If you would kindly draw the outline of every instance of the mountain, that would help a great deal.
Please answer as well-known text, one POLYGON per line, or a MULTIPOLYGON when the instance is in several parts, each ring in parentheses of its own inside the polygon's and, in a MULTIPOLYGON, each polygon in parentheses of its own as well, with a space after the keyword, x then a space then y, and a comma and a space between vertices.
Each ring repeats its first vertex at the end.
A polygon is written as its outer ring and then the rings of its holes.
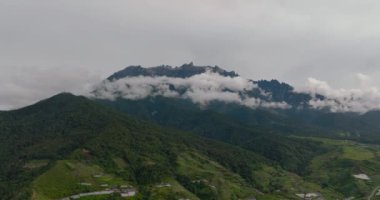
MULTIPOLYGON (((366 195, 378 181, 358 183, 350 174, 364 172, 372 177, 377 176, 376 168, 380 165, 373 151, 380 151, 379 147, 372 146, 368 149, 360 144, 314 138, 286 137, 261 130, 261 133, 255 133, 231 119, 216 113, 197 113, 200 121, 206 121, 201 129, 208 130, 212 127, 222 135, 228 134, 228 127, 236 127, 237 132, 225 140, 236 140, 235 145, 225 143, 200 137, 190 132, 184 132, 170 128, 165 128, 143 121, 133 119, 116 110, 107 107, 86 98, 63 93, 22 109, 0 113, 1 122, 0 127, 0 159, 2 164, 0 170, 0 196, 4 199, 31 199, 35 200, 56 199, 94 192, 111 191, 115 193, 79 198, 83 199, 120 199, 120 191, 135 191, 133 199, 177 199, 181 198, 198 199, 296 199, 295 193, 315 192, 329 200, 351 195, 366 195), (292 162, 307 157, 303 174, 296 174, 286 170, 274 161, 275 156, 285 159, 282 163, 291 168, 292 162), (365 157, 357 157, 354 151, 360 151, 365 157), (248 148, 251 143, 255 143, 259 148, 248 148), (217 127, 224 123, 227 127, 217 127), (246 141, 248 146, 244 146, 242 141, 246 141)), ((187 130, 197 133, 193 127, 187 130)), ((199 122, 193 121, 195 128, 199 122)), ((216 139, 221 140, 218 135, 216 139)))
MULTIPOLYGON (((0 172, 0 196, 5 199, 57 199, 81 193, 96 191, 103 185, 110 187, 114 185, 128 185, 138 191, 137 199, 177 199, 182 197, 198 199, 232 199, 277 195, 269 193, 274 190, 270 184, 276 179, 270 173, 278 173, 283 177, 294 176, 278 167, 275 163, 251 151, 244 150, 238 147, 206 139, 187 133, 171 129, 163 128, 142 121, 131 119, 130 117, 85 98, 63 93, 23 109, 1 113, 0 152, 1 165, 0 172), (164 183, 168 189, 158 189, 164 183)), ((291 195, 288 193, 281 196, 291 195)))
POLYGON ((239 75, 234 72, 229 72, 220 68, 217 66, 213 67, 209 66, 196 66, 192 63, 188 63, 190 64, 185 64, 179 67, 173 67, 166 65, 159 66, 150 68, 144 68, 140 66, 129 66, 122 70, 115 73, 106 79, 109 80, 116 80, 121 79, 126 77, 143 76, 159 76, 176 77, 185 78, 204 73, 207 71, 210 71, 224 76, 235 77, 239 75))
POLYGON ((234 72, 229 72, 217 67, 195 66, 191 63, 180 67, 159 66, 155 68, 129 67, 115 74, 98 85, 90 98, 63 93, 18 110, 0 112, 0 197, 5 200, 12 199, 53 200, 74 198, 83 200, 96 199, 125 199, 120 195, 130 196, 126 199, 208 199, 214 200, 235 199, 299 199, 309 195, 311 199, 368 199, 380 184, 380 150, 377 120, 380 116, 378 111, 372 111, 362 114, 351 112, 334 113, 326 109, 317 109, 308 105, 311 98, 323 99, 328 97, 297 92, 289 85, 275 80, 267 81, 256 81, 244 79, 234 72))
MULTIPOLYGON (((311 94, 296 92, 292 86, 275 80, 267 81, 263 80, 257 81, 243 80, 234 72, 228 72, 217 67, 195 66, 191 63, 178 67, 161 66, 152 68, 130 67, 115 73, 118 78, 108 78, 117 84, 108 86, 109 82, 102 83, 94 92, 94 98, 101 103, 140 119, 157 123, 161 125, 195 133, 201 136, 239 146, 245 149, 254 151, 280 164, 283 168, 300 174, 304 173, 306 167, 311 158, 319 153, 315 145, 293 139, 289 140, 288 135, 316 136, 321 137, 351 139, 368 142, 380 141, 377 132, 378 126, 374 119, 371 124, 362 115, 353 113, 332 113, 325 110, 319 110, 311 108, 308 103, 312 98, 311 94), (229 102, 221 98, 212 99, 205 105, 199 105, 191 96, 197 90, 201 91, 200 95, 206 96, 211 93, 215 96, 224 96, 234 89, 227 84, 234 85, 252 84, 257 87, 245 87, 241 90, 234 91, 243 101, 250 98, 273 106, 261 106, 253 108, 241 103, 229 102), (160 85, 161 78, 165 78, 164 82, 172 92, 178 92, 179 96, 166 96, 159 92, 164 86, 160 85), (125 96, 121 94, 148 88, 140 98, 125 96), (102 91, 106 91, 112 95, 113 99, 101 98, 102 91), (281 102, 291 106, 284 109, 275 105, 281 102), (208 75, 207 70, 217 71, 218 76, 208 75), (217 84, 225 86, 215 89, 209 89, 217 84), (177 83, 185 80, 191 80, 182 85, 177 83), (107 91, 111 88, 116 88, 115 90, 107 91), (136 82, 127 82, 131 80, 136 82)), ((316 98, 323 100, 326 97, 316 94, 316 98)))
MULTIPOLYGON (((379 183, 376 177, 380 177, 376 169, 380 166, 376 152, 380 151, 380 147, 351 142, 318 138, 289 137, 271 133, 264 129, 257 133, 233 120, 217 113, 197 113, 198 121, 205 121, 200 129, 206 131, 215 128, 214 134, 229 135, 229 127, 236 127, 236 132, 225 140, 237 140, 228 144, 208 139, 206 135, 196 136, 197 129, 189 128, 190 132, 183 132, 175 129, 161 127, 145 121, 137 120, 86 98, 63 93, 22 109, 0 113, 1 122, 0 127, 0 159, 2 164, 0 170, 0 196, 4 199, 31 199, 35 200, 58 199, 80 194, 93 194, 90 192, 111 191, 115 193, 79 198, 83 199, 120 199, 120 191, 135 191, 133 199, 177 199, 181 198, 198 199, 294 199, 299 198, 294 194, 314 193, 327 199, 339 199, 352 196, 365 197, 379 183), (297 159, 304 159, 303 173, 293 173, 281 167, 279 163, 291 169, 292 163, 296 163, 297 159), (357 181, 351 174, 364 173, 375 180, 371 182, 357 181), (282 162, 275 162, 276 157, 286 159, 282 162), (247 148, 254 143, 259 148, 247 148)), ((193 127, 197 127, 199 122, 193 120, 193 127)))
MULTIPOLYGON (((146 68, 139 66, 130 66, 123 69, 109 76, 106 80, 111 81, 116 81, 122 79, 134 77, 163 77, 184 78, 188 78, 196 75, 203 74, 207 72, 214 73, 224 77, 241 77, 236 72, 232 71, 228 71, 221 68, 217 66, 196 66, 192 63, 184 64, 179 67, 174 67, 166 65, 158 66, 156 67, 146 68)), ((295 92, 293 87, 285 83, 274 80, 269 81, 265 80, 254 81, 250 80, 252 83, 257 84, 258 88, 266 93, 261 93, 255 88, 251 91, 246 91, 252 96, 261 98, 266 100, 270 100, 276 102, 285 102, 296 107, 304 105, 308 103, 312 98, 310 94, 295 92), (270 93, 270 96, 266 95, 270 93)), ((324 99, 323 95, 317 95, 317 99, 324 99)))
MULTIPOLYGON (((332 187, 346 196, 365 196, 367 192, 363 192, 352 177, 352 173, 365 172, 378 176, 376 172, 370 170, 363 166, 366 162, 373 166, 379 166, 375 162, 350 155, 349 151, 367 152, 366 145, 358 143, 340 143, 340 139, 344 141, 350 140, 375 144, 375 150, 380 142, 378 127, 379 112, 374 110, 364 114, 352 112, 333 112, 327 107, 322 109, 311 107, 310 100, 323 101, 328 99, 324 95, 298 92, 291 86, 276 80, 266 81, 243 80, 240 76, 227 76, 222 73, 211 73, 208 67, 183 65, 188 69, 181 71, 182 67, 165 67, 166 71, 161 73, 141 74, 121 76, 116 79, 109 79, 94 90, 93 97, 97 102, 114 108, 136 118, 156 123, 160 125, 194 133, 200 136, 230 144, 261 155, 289 171, 309 178, 328 188, 332 187), (189 69, 204 69, 202 73, 187 74, 186 76, 176 76, 173 72, 186 74, 189 69), (138 89, 145 90, 143 95, 130 95, 130 91, 134 92, 138 89), (245 103, 247 99, 255 101, 255 105, 245 103), (104 91, 112 98, 105 98, 101 96, 104 91), (364 146, 365 150, 358 150, 364 146), (324 141, 322 144, 315 141, 324 141)), ((162 67, 155 67, 144 70, 158 69, 162 67)), ((128 67, 121 71, 129 71, 128 67)))
MULTIPOLYGON (((179 115, 192 116, 185 111, 196 112, 206 110, 217 113, 233 120, 245 126, 264 128, 273 132, 284 134, 313 135, 335 138, 351 139, 366 142, 380 142, 378 121, 380 117, 379 111, 373 110, 367 113, 345 112, 331 112, 328 106, 321 109, 313 107, 310 102, 317 101, 332 100, 322 95, 299 92, 288 84, 273 80, 262 80, 256 81, 242 78, 234 72, 229 72, 218 67, 195 66, 191 63, 178 67, 162 66, 150 68, 134 67, 129 67, 117 72, 96 88, 94 92, 94 99, 99 99, 100 102, 110 105, 139 118, 150 120, 165 125, 183 117, 179 115), (145 90, 143 94, 132 93, 139 89, 145 90), (167 113, 170 108, 170 112, 178 115, 168 115, 159 113, 167 113), (129 87, 122 88, 123 84, 129 87), (149 82, 146 78, 150 77, 149 82)), ((182 124, 174 127, 181 129, 182 124)))

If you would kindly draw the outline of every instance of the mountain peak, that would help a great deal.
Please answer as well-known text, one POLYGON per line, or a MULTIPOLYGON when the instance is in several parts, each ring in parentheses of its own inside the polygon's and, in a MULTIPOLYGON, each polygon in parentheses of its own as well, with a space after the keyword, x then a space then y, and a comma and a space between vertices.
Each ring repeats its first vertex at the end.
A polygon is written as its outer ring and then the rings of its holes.
POLYGON ((17 112, 28 113, 33 113, 50 110, 51 111, 70 109, 71 110, 80 110, 81 108, 85 108, 91 104, 92 104, 92 101, 89 101, 86 97, 82 96, 77 96, 70 93, 64 92, 65 93, 60 93, 55 95, 51 97, 40 101, 32 105, 16 110, 17 112))
POLYGON ((106 79, 109 80, 116 80, 121 79, 126 77, 145 76, 162 76, 182 78, 187 78, 199 74, 206 73, 204 72, 209 71, 223 75, 221 76, 235 77, 239 75, 233 71, 227 71, 217 66, 211 67, 213 66, 196 66, 191 62, 178 67, 174 67, 167 65, 163 65, 154 67, 146 68, 139 66, 129 66, 122 70, 115 73, 106 79))

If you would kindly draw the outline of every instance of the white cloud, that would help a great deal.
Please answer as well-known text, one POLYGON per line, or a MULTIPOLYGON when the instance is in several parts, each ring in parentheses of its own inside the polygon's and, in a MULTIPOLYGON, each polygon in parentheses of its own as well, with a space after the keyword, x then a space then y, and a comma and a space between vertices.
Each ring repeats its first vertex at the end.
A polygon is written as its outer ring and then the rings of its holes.
POLYGON ((380 109, 380 91, 377 87, 370 85, 371 81, 371 77, 362 73, 358 73, 356 76, 360 84, 360 88, 354 88, 348 89, 344 88, 336 89, 332 88, 327 82, 318 80, 314 78, 309 78, 306 87, 298 91, 310 93, 314 98, 309 102, 312 107, 318 109, 322 109, 326 108, 331 110, 333 112, 356 112, 363 113, 367 112, 371 110, 375 110, 380 109), (316 94, 324 95, 327 99, 321 100, 316 98, 316 94))
POLYGON ((372 82, 372 78, 368 75, 361 73, 357 73, 356 75, 360 83, 361 87, 366 87, 370 86, 371 82, 372 82))
POLYGON ((129 77, 122 79, 111 81, 105 81, 96 87, 96 91, 95 94, 96 98, 100 98, 113 100, 116 98, 122 98, 136 100, 157 96, 172 97, 188 99, 203 106, 206 105, 212 101, 220 101, 228 103, 235 103, 254 108, 260 107, 273 108, 289 108, 290 106, 282 102, 277 103, 273 102, 267 102, 256 98, 248 97, 245 93, 250 90, 257 89, 257 85, 250 80, 239 77, 228 77, 222 76, 216 73, 207 72, 202 74, 197 75, 186 78, 175 78, 162 76, 158 77, 138 76, 140 77, 129 77))

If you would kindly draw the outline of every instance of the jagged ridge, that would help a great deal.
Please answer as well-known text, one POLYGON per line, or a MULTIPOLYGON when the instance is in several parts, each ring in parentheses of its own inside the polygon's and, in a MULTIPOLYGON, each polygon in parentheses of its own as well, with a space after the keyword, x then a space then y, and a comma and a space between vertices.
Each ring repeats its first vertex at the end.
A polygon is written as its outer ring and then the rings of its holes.
POLYGON ((115 73, 106 79, 109 80, 116 80, 121 79, 126 77, 141 76, 163 76, 172 77, 185 78, 204 73, 207 71, 210 71, 224 76, 235 77, 239 75, 232 71, 227 71, 217 66, 212 67, 210 66, 196 66, 192 63, 188 63, 190 64, 185 64, 179 67, 173 67, 166 65, 158 66, 156 67, 146 68, 139 66, 129 66, 122 70, 115 73))

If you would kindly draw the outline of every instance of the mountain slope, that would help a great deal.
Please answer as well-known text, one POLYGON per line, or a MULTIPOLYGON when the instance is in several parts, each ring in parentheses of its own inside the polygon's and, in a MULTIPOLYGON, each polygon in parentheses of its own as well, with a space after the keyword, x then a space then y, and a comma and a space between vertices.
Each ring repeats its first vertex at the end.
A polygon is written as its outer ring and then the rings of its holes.
POLYGON ((101 84, 121 80, 116 84, 101 89, 113 91, 114 98, 97 98, 95 92, 95 101, 65 93, 58 95, 22 109, 0 113, 0 196, 4 199, 27 199, 38 200, 59 199, 76 195, 93 195, 79 199, 120 199, 120 195, 129 192, 135 194, 131 199, 280 199, 295 199, 307 193, 330 199, 356 198, 365 199, 380 182, 379 165, 380 146, 373 144, 363 144, 350 140, 378 143, 378 110, 363 114, 351 113, 332 113, 327 110, 315 110, 304 104, 312 98, 307 94, 295 92, 291 86, 277 81, 260 81, 242 80, 235 72, 228 72, 217 67, 204 67, 188 64, 177 68, 162 66, 150 69, 131 67, 116 73, 101 84), (129 100, 120 89, 132 90, 140 95, 129 100), (371 181, 354 178, 365 174, 371 181), (155 80, 164 81, 163 85, 154 85, 155 80), (147 85, 144 81, 147 76, 151 82, 147 85), (205 97, 206 101, 193 101, 205 97), (160 93, 161 88, 169 93, 160 93), (155 92, 154 96, 144 92, 155 92), (208 74, 212 70, 216 75, 208 74))
POLYGON ((275 172, 282 170, 270 167, 275 165, 266 159, 252 152, 233 146, 201 138, 185 133, 169 129, 165 129, 143 122, 132 119, 111 109, 102 106, 83 97, 77 97, 70 94, 61 94, 20 110, 1 113, 0 138, 2 142, 0 146, 0 158, 2 162, 0 174, 0 196, 4 199, 26 199, 31 195, 36 199, 53 199, 60 198, 80 192, 92 191, 100 187, 80 186, 80 181, 95 181, 92 183, 101 183, 91 178, 94 174, 85 175, 84 170, 107 174, 117 182, 126 183, 138 188, 139 198, 149 199, 156 195, 166 199, 166 194, 176 199, 182 195, 209 196, 215 199, 225 199, 246 198, 262 194, 258 190, 272 192, 267 189, 272 178, 264 169, 271 169, 275 172), (157 191, 155 185, 164 182, 170 182, 182 191, 178 193, 171 191, 157 191), (209 184, 192 182, 198 179, 205 179, 215 185, 216 191, 209 184), (260 174, 268 177, 268 183, 262 183, 260 178, 253 174, 260 174), (212 168, 212 174, 205 175, 204 170, 212 168), (182 160, 190 155, 195 160, 191 161, 182 160), (182 170, 183 167, 193 167, 198 166, 192 170, 182 170), (191 162, 190 166, 185 163, 191 162))
MULTIPOLYGON (((272 160, 281 164, 285 169, 300 173, 303 173, 304 168, 309 159, 324 151, 316 142, 309 142, 299 141, 295 139, 288 139, 287 136, 282 135, 278 132, 262 126, 252 125, 248 126, 232 117, 227 116, 221 113, 211 109, 207 110, 203 110, 189 102, 184 102, 180 100, 156 97, 144 100, 136 101, 121 99, 114 101, 101 100, 101 102, 138 118, 155 122, 161 125, 192 132, 204 137, 214 139, 242 147, 260 154, 272 160)), ((257 118, 260 120, 266 120, 263 118, 257 118)))
POLYGON ((82 97, 75 97, 70 94, 60 94, 52 98, 19 110, 1 113, 0 131, 0 139, 1 143, 0 147, 1 173, 0 178, 1 186, 0 195, 7 200, 7 196, 15 195, 12 190, 23 186, 36 175, 39 171, 32 171, 24 170, 24 166, 29 160, 42 159, 53 160, 63 158, 74 150, 82 145, 87 141, 93 138, 100 132, 107 128, 107 126, 112 126, 113 114, 82 97))
MULTIPOLYGON (((61 94, 20 110, 0 113, 1 123, 0 144, 0 158, 2 162, 0 174, 0 194, 3 199, 28 199, 39 200, 58 199, 74 195, 108 191, 115 192, 96 197, 96 199, 120 199, 120 193, 125 190, 137 192, 133 199, 177 199, 181 198, 200 199, 248 199, 254 197, 258 199, 295 199, 297 194, 308 192, 316 192, 327 199, 334 199, 353 196, 365 197, 380 180, 380 176, 377 172, 379 147, 353 143, 294 137, 285 137, 262 130, 255 133, 233 120, 214 113, 209 114, 201 112, 194 115, 202 118, 187 130, 195 132, 198 125, 202 125, 201 130, 211 130, 210 126, 215 128, 215 138, 221 140, 216 133, 220 131, 222 135, 228 135, 231 130, 223 131, 227 127, 235 128, 239 131, 229 135, 228 140, 234 139, 235 145, 219 142, 169 128, 163 128, 146 122, 133 119, 121 113, 82 97, 77 97, 70 94, 61 94), (277 163, 263 157, 262 155, 272 158, 279 156, 285 159, 283 164, 293 165, 294 158, 305 158, 305 174, 298 175, 282 169, 277 163), (370 182, 358 181, 351 176, 355 173, 367 173, 374 179, 370 182), (242 141, 252 142, 262 149, 248 148, 242 141), (317 154, 302 154, 309 151, 321 151, 317 154), (222 122, 228 126, 220 128, 215 125, 222 122), (250 134, 255 136, 247 139, 250 134), (358 156, 357 151, 364 156, 358 156)), ((80 199, 94 199, 94 197, 80 199)))

